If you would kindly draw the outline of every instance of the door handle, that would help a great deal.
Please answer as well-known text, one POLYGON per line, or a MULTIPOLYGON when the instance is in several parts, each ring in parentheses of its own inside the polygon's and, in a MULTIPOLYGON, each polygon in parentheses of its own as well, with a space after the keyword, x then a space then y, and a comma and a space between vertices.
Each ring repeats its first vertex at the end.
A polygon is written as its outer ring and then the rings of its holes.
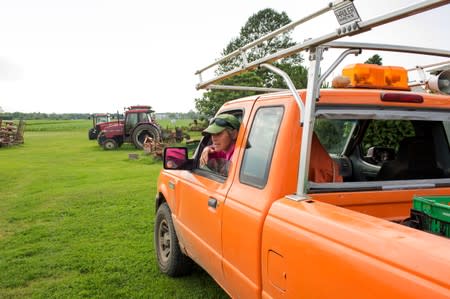
POLYGON ((216 209, 216 208, 218 204, 218 203, 217 199, 210 197, 208 200, 208 207, 210 207, 216 209))

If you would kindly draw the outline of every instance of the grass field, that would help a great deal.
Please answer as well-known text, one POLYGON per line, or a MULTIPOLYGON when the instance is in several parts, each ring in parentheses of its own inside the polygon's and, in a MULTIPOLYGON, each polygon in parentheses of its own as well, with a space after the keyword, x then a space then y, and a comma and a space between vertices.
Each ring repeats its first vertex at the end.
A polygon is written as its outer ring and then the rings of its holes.
POLYGON ((156 192, 156 178, 162 166, 130 145, 125 145, 117 151, 104 151, 93 141, 88 141, 87 134, 91 121, 37 121, 27 122, 24 145, 0 149, 0 298, 20 298, 24 297, 47 298, 228 298, 209 275, 198 267, 191 276, 173 279, 161 274, 156 265, 153 241, 154 209, 154 200, 156 192), (140 160, 128 160, 128 153, 139 153, 140 160))

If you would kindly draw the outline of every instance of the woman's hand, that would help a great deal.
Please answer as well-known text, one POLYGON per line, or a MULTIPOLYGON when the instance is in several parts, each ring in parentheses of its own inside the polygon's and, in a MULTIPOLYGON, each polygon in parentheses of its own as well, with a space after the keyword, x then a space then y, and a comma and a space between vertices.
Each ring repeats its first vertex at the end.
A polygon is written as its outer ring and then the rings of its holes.
POLYGON ((208 146, 203 149, 200 159, 200 167, 207 165, 210 153, 214 153, 215 151, 214 147, 212 146, 208 146))

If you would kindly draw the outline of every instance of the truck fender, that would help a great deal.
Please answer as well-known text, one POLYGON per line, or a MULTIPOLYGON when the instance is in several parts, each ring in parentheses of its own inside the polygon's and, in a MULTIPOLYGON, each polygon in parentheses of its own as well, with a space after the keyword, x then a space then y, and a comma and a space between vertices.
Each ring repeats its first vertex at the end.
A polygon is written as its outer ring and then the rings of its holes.
POLYGON ((168 195, 167 185, 163 184, 161 186, 160 184, 160 189, 156 196, 155 201, 155 214, 161 204, 167 201, 166 199, 168 195))

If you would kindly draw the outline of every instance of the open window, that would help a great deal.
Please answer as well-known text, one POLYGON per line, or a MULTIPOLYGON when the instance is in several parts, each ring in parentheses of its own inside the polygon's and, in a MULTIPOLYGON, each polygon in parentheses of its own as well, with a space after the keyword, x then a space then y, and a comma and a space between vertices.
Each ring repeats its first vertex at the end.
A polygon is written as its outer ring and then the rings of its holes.
MULTIPOLYGON (((196 150, 194 154, 194 170, 196 170, 198 174, 206 176, 218 181, 224 181, 227 177, 229 165, 225 165, 224 167, 219 167, 213 169, 206 167, 200 167, 200 160, 201 154, 206 146, 212 145, 212 140, 210 135, 205 135, 201 140, 199 145, 196 150), (224 171, 218 171, 219 168, 224 171)), ((225 114, 223 113, 234 115, 238 119, 240 123, 242 123, 243 115, 243 110, 232 110, 230 111, 223 111, 219 114, 225 114)))

